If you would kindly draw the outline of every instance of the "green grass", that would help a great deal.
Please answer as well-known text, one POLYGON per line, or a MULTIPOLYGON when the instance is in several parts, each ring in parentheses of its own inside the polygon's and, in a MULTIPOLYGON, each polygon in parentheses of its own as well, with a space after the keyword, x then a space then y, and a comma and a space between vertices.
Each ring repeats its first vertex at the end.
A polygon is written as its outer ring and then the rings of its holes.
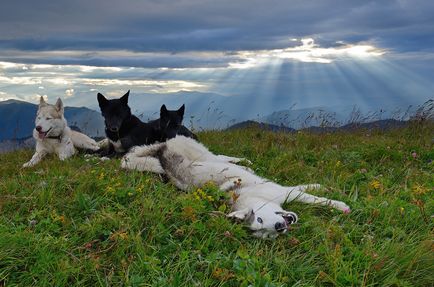
POLYGON ((344 201, 353 208, 349 215, 328 208, 297 203, 286 204, 285 208, 297 212, 301 219, 289 233, 274 240, 253 239, 244 227, 227 219, 216 211, 228 212, 227 197, 211 185, 204 187, 205 196, 196 190, 186 193, 180 191, 158 175, 121 170, 119 160, 101 162, 79 155, 63 162, 51 156, 32 169, 21 169, 21 165, 31 157, 32 151, 28 150, 0 155, 0 286, 283 286, 432 286, 434 281, 433 216, 434 212, 433 189, 433 124, 424 124, 387 132, 359 132, 328 134, 280 134, 251 129, 227 132, 201 132, 199 137, 213 152, 249 158, 253 163, 252 168, 260 175, 285 185, 321 183, 330 189, 314 192, 327 197, 344 201))

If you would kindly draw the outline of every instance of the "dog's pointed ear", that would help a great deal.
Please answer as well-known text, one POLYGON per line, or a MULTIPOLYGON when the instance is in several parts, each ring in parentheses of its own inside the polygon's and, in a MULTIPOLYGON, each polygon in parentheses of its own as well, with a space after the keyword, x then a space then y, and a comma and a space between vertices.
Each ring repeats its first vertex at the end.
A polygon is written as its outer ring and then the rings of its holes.
POLYGON ((109 102, 108 101, 104 96, 103 94, 99 93, 97 95, 97 99, 100 107, 102 107, 107 106, 105 105, 109 102))
POLYGON ((247 208, 239 210, 230 213, 226 216, 229 218, 231 218, 246 221, 250 220, 250 218, 254 217, 254 213, 252 208, 247 208))
POLYGON ((160 117, 162 117, 167 114, 168 111, 165 105, 166 104, 163 104, 160 109, 160 117))
POLYGON ((43 96, 40 96, 39 107, 41 107, 47 105, 47 103, 45 101, 43 96))
POLYGON ((58 112, 62 112, 63 114, 63 110, 64 108, 62 100, 59 98, 58 98, 55 104, 55 108, 56 108, 58 112))
POLYGON ((130 91, 129 89, 126 94, 123 95, 120 99, 121 102, 126 105, 128 104, 128 99, 130 91))
POLYGON ((184 115, 185 108, 185 104, 183 104, 178 110, 177 112, 179 116, 183 117, 184 115))

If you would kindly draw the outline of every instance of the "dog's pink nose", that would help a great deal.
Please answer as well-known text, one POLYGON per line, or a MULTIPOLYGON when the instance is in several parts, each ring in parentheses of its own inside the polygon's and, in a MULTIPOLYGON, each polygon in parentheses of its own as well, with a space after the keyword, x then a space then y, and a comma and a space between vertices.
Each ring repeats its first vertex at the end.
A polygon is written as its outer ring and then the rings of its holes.
POLYGON ((36 126, 35 130, 36 129, 39 133, 42 129, 42 127, 41 126, 36 126))

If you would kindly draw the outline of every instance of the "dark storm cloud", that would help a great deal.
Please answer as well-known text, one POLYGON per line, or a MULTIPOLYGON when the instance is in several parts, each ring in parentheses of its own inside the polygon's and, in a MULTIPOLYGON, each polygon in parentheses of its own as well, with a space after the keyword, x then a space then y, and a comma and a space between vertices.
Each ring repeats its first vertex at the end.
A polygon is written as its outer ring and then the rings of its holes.
POLYGON ((282 48, 291 45, 289 39, 312 36, 322 45, 333 45, 337 41, 359 42, 364 41, 373 41, 384 47, 399 51, 431 49, 433 43, 434 23, 432 16, 434 9, 434 2, 425 0, 367 1, 328 0, 324 1, 261 1, 257 0, 225 1, 188 0, 180 1, 52 1, 13 1, 7 0, 2 2, 0 13, 0 49, 37 50, 113 50, 124 49, 132 51, 164 51, 168 52, 191 51, 231 51, 282 48))

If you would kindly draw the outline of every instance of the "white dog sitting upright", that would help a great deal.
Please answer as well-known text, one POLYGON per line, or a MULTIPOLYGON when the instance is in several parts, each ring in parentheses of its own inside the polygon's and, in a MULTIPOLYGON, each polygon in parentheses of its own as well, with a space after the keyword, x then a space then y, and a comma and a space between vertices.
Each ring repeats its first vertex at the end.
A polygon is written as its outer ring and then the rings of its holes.
POLYGON ((295 213, 283 210, 281 206, 284 202, 294 200, 306 203, 314 203, 334 207, 347 213, 351 210, 345 203, 312 195, 304 192, 309 189, 320 188, 319 184, 303 185, 288 187, 279 185, 257 176, 248 168, 234 164, 244 159, 242 159, 220 155, 214 155, 201 144, 192 139, 181 136, 177 137, 166 142, 147 146, 136 147, 121 160, 123 168, 167 174, 173 183, 182 190, 187 190, 193 187, 199 187, 210 181, 214 182, 223 190, 236 192, 237 198, 232 206, 233 212, 227 216, 244 220, 257 237, 274 237, 287 231, 289 225, 296 222, 298 218, 295 213))
POLYGON ((30 167, 35 165, 42 160, 42 158, 48 154, 53 153, 57 154, 62 161, 72 156, 76 152, 76 148, 81 149, 85 149, 94 151, 99 150, 99 146, 94 140, 83 134, 72 130, 67 126, 67 122, 64 116, 64 109, 63 104, 60 98, 57 101, 55 105, 51 105, 45 102, 42 96, 41 97, 35 121, 35 128, 33 131, 33 136, 36 141, 36 150, 30 161, 24 164, 23 167, 30 167))

